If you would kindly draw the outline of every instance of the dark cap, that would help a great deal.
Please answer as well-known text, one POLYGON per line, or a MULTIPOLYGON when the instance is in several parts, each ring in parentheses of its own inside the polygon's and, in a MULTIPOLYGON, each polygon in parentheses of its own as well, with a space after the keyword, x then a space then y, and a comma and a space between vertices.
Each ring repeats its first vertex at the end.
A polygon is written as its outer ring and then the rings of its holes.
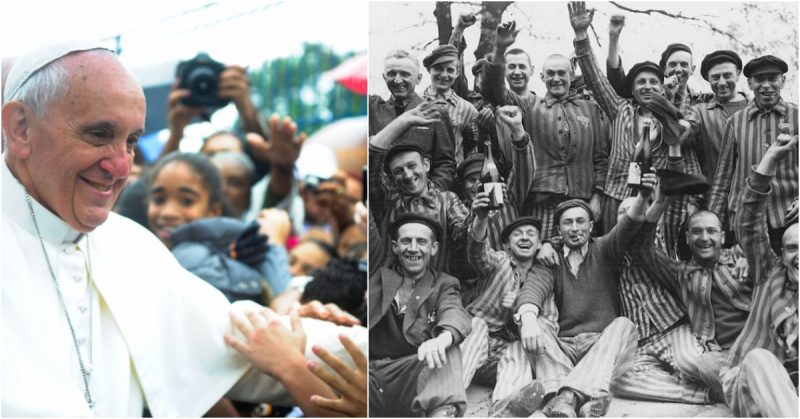
POLYGON ((397 238, 399 228, 404 225, 410 223, 416 223, 423 224, 429 227, 433 233, 436 241, 441 241, 442 232, 442 228, 440 223, 429 215, 421 213, 404 213, 397 216, 395 220, 390 225, 389 231, 391 239, 396 240, 397 238))
POLYGON ((662 54, 659 64, 662 70, 666 68, 666 64, 669 57, 674 53, 678 51, 685 51, 692 55, 691 49, 687 45, 680 43, 674 43, 668 45, 662 54))
POLYGON ((428 69, 437 64, 454 60, 458 60, 458 52, 457 48, 449 44, 437 46, 430 54, 423 59, 423 66, 428 69))
POLYGON ((772 55, 764 55, 748 62, 744 67, 743 72, 746 77, 750 77, 761 74, 767 74, 776 73, 783 74, 788 71, 788 66, 786 62, 779 58, 772 55))
POLYGON ((475 171, 480 171, 482 168, 483 161, 485 157, 484 153, 479 153, 475 152, 468 155, 461 163, 457 168, 457 174, 460 178, 464 178, 475 171))
POLYGON ((397 144, 399 145, 392 146, 389 151, 388 151, 384 161, 384 172, 391 176, 390 164, 393 158, 400 153, 413 151, 417 152, 424 158, 428 158, 428 156, 423 149, 416 145, 412 144, 397 144))
POLYGON ((518 218, 506 226, 501 232, 501 242, 506 242, 513 231, 518 227, 524 225, 531 225, 536 227, 537 231, 541 232, 541 227, 542 223, 539 219, 531 216, 526 216, 518 218))
POLYGON ((590 221, 594 221, 594 216, 592 211, 588 203, 584 200, 575 198, 576 199, 571 199, 561 202, 556 208, 553 219, 556 225, 560 224, 560 218, 563 213, 567 210, 573 208, 578 207, 582 208, 586 210, 589 216, 590 221))
POLYGON ((725 62, 729 62, 734 64, 738 70, 742 71, 742 61, 738 54, 731 50, 717 50, 705 56, 701 64, 701 76, 708 82, 708 73, 713 66, 725 62))
POLYGON ((632 89, 634 80, 637 75, 642 72, 647 71, 654 73, 658 76, 659 80, 663 83, 664 79, 663 69, 651 61, 645 61, 643 62, 637 63, 633 66, 625 77, 623 89, 623 97, 628 98, 632 98, 632 89))

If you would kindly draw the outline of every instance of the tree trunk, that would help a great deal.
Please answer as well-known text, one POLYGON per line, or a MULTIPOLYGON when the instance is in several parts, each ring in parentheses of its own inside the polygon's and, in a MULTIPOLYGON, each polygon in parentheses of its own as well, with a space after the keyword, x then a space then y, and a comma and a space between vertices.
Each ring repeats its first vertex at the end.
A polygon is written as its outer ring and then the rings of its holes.
POLYGON ((435 6, 434 15, 436 17, 438 32, 439 45, 443 45, 448 43, 453 29, 452 25, 451 6, 452 2, 448 1, 437 1, 435 6))
POLYGON ((513 2, 509 1, 483 1, 481 13, 481 33, 479 43, 475 53, 476 60, 482 58, 488 53, 492 52, 494 48, 496 29, 500 22, 504 11, 513 2))

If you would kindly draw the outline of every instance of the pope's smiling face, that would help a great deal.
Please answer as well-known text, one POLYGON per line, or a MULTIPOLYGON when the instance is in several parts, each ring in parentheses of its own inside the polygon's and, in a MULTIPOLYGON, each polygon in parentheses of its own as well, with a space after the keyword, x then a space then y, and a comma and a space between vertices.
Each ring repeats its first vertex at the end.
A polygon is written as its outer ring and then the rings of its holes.
POLYGON ((19 160, 23 182, 31 196, 66 222, 75 230, 88 233, 104 223, 126 181, 131 170, 135 147, 144 130, 145 102, 141 87, 113 55, 98 50, 67 55, 61 62, 68 75, 66 93, 49 104, 40 116, 26 105, 28 151, 13 156, 19 160))

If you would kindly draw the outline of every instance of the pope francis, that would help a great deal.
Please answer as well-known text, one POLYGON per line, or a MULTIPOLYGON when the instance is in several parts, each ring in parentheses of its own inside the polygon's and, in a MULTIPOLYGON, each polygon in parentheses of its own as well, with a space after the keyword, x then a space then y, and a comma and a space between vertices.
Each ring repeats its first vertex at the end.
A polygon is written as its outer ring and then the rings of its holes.
MULTIPOLYGON (((289 404, 292 396, 281 381, 252 368, 245 358, 226 346, 222 335, 234 333, 229 313, 243 307, 232 306, 220 292, 183 269, 155 236, 134 222, 110 212, 129 174, 135 144, 144 131, 145 99, 139 83, 112 52, 92 43, 67 42, 42 48, 16 59, 3 90, 2 125, 5 143, 2 173, 2 283, 0 304, 2 397, 0 411, 5 416, 140 416, 146 406, 153 416, 201 416, 221 398, 289 404)), ((326 322, 303 319, 309 358, 311 345, 321 345, 344 360, 351 360, 337 338, 345 333, 365 351, 367 335, 363 327, 345 328, 326 322)))

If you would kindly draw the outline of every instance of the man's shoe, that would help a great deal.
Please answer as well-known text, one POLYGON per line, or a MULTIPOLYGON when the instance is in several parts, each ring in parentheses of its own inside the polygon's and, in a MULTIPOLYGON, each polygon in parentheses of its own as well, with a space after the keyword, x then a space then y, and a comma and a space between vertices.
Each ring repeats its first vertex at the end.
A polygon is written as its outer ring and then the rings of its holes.
POLYGON ((491 417, 527 417, 534 413, 542 404, 545 392, 544 385, 539 381, 536 380, 524 386, 518 391, 502 400, 492 407, 491 417))
POLYGON ((703 194, 711 187, 704 175, 695 174, 689 174, 668 169, 657 170, 657 174, 660 179, 664 193, 669 196, 678 195, 684 195, 703 194))
POLYGON ((601 417, 606 414, 610 406, 612 399, 610 395, 606 394, 603 396, 592 398, 582 405, 579 411, 579 417, 601 417))
POLYGON ((548 417, 577 417, 577 398, 574 396, 569 396, 560 392, 548 402, 543 409, 543 413, 548 417))
POLYGON ((444 405, 436 408, 429 412, 428 417, 447 417, 451 418, 456 417, 456 407, 451 404, 447 404, 449 405, 444 405))

